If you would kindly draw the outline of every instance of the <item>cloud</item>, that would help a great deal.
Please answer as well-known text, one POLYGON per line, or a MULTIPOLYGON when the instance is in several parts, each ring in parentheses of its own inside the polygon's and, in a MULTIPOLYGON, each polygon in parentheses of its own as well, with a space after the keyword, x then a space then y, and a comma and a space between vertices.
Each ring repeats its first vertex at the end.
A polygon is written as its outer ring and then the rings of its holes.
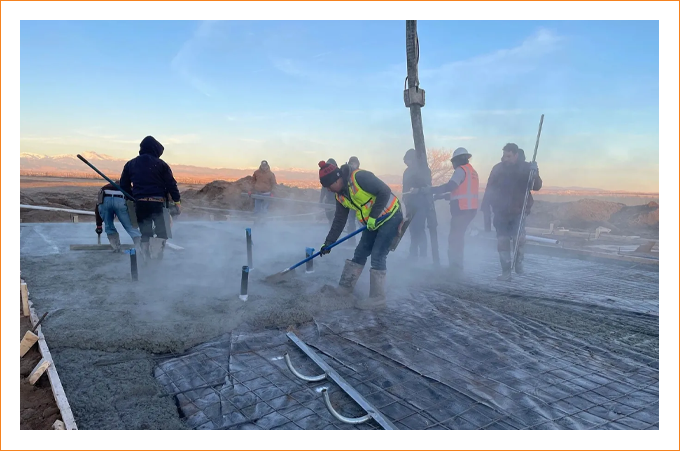
POLYGON ((532 70, 534 66, 530 63, 534 63, 542 57, 551 53, 558 49, 560 44, 564 39, 548 29, 541 29, 528 37, 518 46, 506 49, 500 49, 490 53, 473 57, 468 59, 447 63, 437 68, 429 69, 420 69, 418 78, 425 79, 442 79, 471 72, 489 75, 496 74, 497 77, 507 77, 509 71, 514 74, 532 70))
POLYGON ((345 87, 350 86, 353 82, 352 78, 348 75, 344 75, 337 72, 333 72, 323 68, 323 64, 319 58, 312 58, 317 61, 308 61, 296 60, 276 56, 270 57, 270 61, 274 68, 286 75, 313 83, 321 85, 337 87, 345 87))
POLYGON ((203 21, 198 27, 191 38, 184 42, 182 46, 170 63, 171 69, 182 79, 205 96, 210 97, 216 93, 216 89, 202 78, 196 71, 197 61, 198 55, 203 49, 217 33, 216 29, 217 21, 203 21))

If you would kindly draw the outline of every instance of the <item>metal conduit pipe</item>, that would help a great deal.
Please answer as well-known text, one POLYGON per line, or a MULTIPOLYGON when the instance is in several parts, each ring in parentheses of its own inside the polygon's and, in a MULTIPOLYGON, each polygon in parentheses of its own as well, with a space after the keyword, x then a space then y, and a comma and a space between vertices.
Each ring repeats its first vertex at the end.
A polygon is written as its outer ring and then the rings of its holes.
POLYGON ((526 235, 526 240, 529 241, 544 243, 549 244, 559 244, 559 240, 534 236, 528 235, 526 235))
POLYGON ((288 353, 284 353, 284 359, 286 364, 292 373, 297 377, 302 380, 310 382, 317 382, 326 379, 327 375, 324 373, 320 375, 316 376, 308 376, 304 375, 299 372, 294 368, 290 359, 288 353))
POLYGON ((321 390, 325 404, 330 413, 336 418, 341 421, 348 424, 360 424, 365 422, 371 419, 371 415, 367 414, 361 417, 353 418, 346 417, 338 413, 332 406, 328 393, 327 388, 323 387, 321 390))

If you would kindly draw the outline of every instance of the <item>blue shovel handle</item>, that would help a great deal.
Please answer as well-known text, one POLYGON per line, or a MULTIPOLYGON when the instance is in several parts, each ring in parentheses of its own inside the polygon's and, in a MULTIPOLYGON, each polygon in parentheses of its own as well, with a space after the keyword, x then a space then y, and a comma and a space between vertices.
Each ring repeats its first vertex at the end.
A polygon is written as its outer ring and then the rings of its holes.
MULTIPOLYGON (((345 241, 354 236, 366 230, 367 226, 362 226, 353 232, 340 239, 333 243, 328 246, 326 246, 324 250, 329 250, 345 241)), ((282 271, 280 274, 284 274, 317 257, 321 255, 321 251, 319 251, 308 257, 294 265, 282 271)), ((378 221, 382 220, 388 217, 388 214, 378 219, 378 221)))

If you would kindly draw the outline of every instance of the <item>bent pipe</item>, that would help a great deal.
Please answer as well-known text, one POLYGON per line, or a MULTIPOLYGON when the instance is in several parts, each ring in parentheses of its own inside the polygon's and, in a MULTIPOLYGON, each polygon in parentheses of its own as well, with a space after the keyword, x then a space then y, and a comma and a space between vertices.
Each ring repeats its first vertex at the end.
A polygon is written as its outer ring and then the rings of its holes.
POLYGON ((299 372, 294 368, 287 352, 284 356, 285 363, 293 374, 300 379, 309 382, 317 382, 326 379, 327 375, 324 373, 320 375, 316 376, 308 376, 304 375, 299 372))
POLYGON ((334 409, 332 405, 329 397, 327 388, 325 387, 321 389, 321 391, 325 404, 330 413, 337 419, 345 423, 350 424, 360 424, 365 422, 371 419, 371 415, 367 414, 361 417, 353 418, 346 417, 340 414, 334 409))

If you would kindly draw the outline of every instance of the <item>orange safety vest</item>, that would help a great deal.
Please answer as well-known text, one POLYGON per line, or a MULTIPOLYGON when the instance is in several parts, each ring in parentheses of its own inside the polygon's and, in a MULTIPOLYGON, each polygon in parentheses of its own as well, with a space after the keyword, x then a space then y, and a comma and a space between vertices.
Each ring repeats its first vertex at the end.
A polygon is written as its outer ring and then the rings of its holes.
POLYGON ((461 210, 474 210, 478 209, 479 178, 477 173, 469 163, 460 167, 465 171, 465 180, 451 192, 451 200, 457 199, 459 208, 461 210))

